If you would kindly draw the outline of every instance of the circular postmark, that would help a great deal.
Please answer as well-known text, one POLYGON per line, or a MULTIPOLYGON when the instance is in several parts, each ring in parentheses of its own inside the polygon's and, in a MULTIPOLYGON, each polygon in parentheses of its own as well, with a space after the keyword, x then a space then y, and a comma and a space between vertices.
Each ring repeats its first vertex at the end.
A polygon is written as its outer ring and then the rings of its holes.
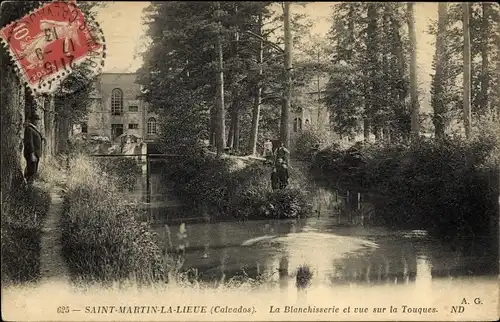
POLYGON ((84 13, 77 5, 75 1, 46 1, 42 6, 30 12, 23 17, 0 29, 0 38, 8 50, 21 79, 29 86, 34 96, 45 95, 66 95, 78 91, 92 83, 96 76, 100 74, 103 67, 106 54, 105 38, 99 25, 89 12, 84 13))

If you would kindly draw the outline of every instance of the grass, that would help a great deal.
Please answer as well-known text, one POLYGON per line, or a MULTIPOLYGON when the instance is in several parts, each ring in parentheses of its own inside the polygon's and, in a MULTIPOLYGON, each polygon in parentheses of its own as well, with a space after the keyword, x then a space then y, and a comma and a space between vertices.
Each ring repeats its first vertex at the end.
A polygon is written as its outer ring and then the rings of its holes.
POLYGON ((156 235, 150 232, 148 224, 142 221, 145 217, 144 211, 128 204, 122 192, 118 189, 115 178, 102 170, 96 162, 80 154, 70 161, 71 174, 68 178, 64 196, 63 213, 61 219, 63 253, 72 277, 87 282, 113 283, 114 281, 133 280, 140 284, 167 280, 166 274, 169 264, 163 255, 156 235))
POLYGON ((36 282, 40 276, 40 242, 44 221, 47 215, 50 205, 50 195, 46 186, 40 183, 24 189, 20 189, 14 193, 6 197, 2 203, 1 232, 2 261, 1 265, 2 277, 2 283, 8 284, 15 283, 36 282))

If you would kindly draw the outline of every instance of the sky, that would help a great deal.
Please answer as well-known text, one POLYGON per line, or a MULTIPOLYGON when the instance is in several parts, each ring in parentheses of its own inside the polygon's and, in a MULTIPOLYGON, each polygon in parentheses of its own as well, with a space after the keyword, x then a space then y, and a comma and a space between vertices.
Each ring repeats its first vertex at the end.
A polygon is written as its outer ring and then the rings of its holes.
MULTIPOLYGON (((100 23, 106 39, 107 55, 105 63, 104 72, 135 72, 143 63, 140 54, 146 44, 145 27, 142 23, 143 9, 148 6, 149 2, 128 2, 110 1, 106 6, 98 11, 97 19, 100 23)), ((432 59, 434 54, 433 39, 427 32, 430 22, 437 19, 437 2, 425 3, 415 3, 415 14, 417 38, 417 73, 423 98, 427 96, 430 79, 432 59)), ((292 10, 306 14, 314 23, 311 33, 321 36, 325 36, 329 29, 331 24, 329 20, 332 14, 331 6, 334 2, 316 2, 308 4, 305 8, 300 6, 292 6, 292 10)), ((423 103, 424 109, 428 104, 428 99, 425 98, 423 103)))

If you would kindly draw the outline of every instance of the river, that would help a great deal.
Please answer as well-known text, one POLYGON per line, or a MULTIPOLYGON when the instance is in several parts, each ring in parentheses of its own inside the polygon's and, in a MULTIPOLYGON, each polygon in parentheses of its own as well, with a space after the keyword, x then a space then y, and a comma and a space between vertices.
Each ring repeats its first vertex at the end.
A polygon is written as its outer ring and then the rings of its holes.
MULTIPOLYGON (((481 239, 456 241, 448 244, 428 236, 425 231, 392 231, 382 228, 338 226, 336 218, 327 216, 295 220, 268 220, 239 222, 199 223, 186 225, 187 244, 184 267, 196 269, 198 279, 205 281, 216 281, 221 279, 223 272, 226 279, 236 278, 246 276, 253 278, 261 276, 268 280, 278 281, 278 271, 279 267, 286 269, 288 278, 294 279, 297 268, 307 264, 313 273, 311 283, 324 285, 347 284, 404 284, 440 278, 451 278, 477 276, 495 276, 498 272, 496 257, 484 247, 481 239)), ((180 225, 172 225, 167 228, 163 226, 154 227, 166 243, 169 238, 174 246, 180 244, 177 233, 180 225)))
MULTIPOLYGON (((315 186, 312 201, 315 211, 311 217, 295 220, 261 220, 238 222, 215 222, 203 223, 186 221, 186 244, 184 269, 190 268, 199 281, 218 282, 223 276, 227 280, 241 277, 262 278, 267 281, 279 281, 279 268, 284 276, 291 280, 296 278, 296 269, 306 264, 312 272, 311 283, 316 285, 391 284, 406 284, 430 281, 434 279, 449 279, 477 277, 495 279, 498 275, 498 256, 496 251, 491 251, 491 237, 477 237, 473 240, 453 240, 448 242, 430 237, 426 231, 393 230, 385 228, 360 225, 366 218, 360 220, 359 215, 345 214, 340 217, 335 212, 339 205, 346 200, 335 193, 315 186), (348 217, 351 224, 345 222, 348 217)), ((160 236, 166 247, 175 248, 180 244, 178 233, 181 221, 176 221, 175 217, 188 215, 179 208, 169 210, 155 209, 156 213, 170 220, 168 226, 158 224, 152 227, 160 236)), ((362 209, 367 205, 362 202, 353 208, 362 209)), ((164 196, 169 193, 159 193, 164 196)))

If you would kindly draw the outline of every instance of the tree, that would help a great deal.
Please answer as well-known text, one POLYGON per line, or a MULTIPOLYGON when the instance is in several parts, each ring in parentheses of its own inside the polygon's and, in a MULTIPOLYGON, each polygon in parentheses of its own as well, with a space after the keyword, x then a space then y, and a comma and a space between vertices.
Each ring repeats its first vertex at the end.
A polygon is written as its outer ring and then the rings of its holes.
POLYGON ((281 113, 280 134, 280 140, 286 147, 290 147, 289 117, 291 100, 292 88, 292 50, 293 42, 290 24, 290 3, 285 1, 283 5, 284 33, 285 48, 284 56, 285 80, 283 104, 281 113))
POLYGON ((471 55, 470 50, 471 46, 470 41, 469 18, 469 5, 466 1, 462 4, 463 8, 463 35, 464 39, 463 56, 464 73, 463 78, 463 103, 464 125, 466 137, 470 139, 471 133, 471 100, 470 96, 471 92, 471 55))
POLYGON ((336 123, 333 128, 341 129, 348 135, 358 132, 362 127, 365 140, 369 139, 370 132, 374 133, 377 140, 393 138, 407 140, 411 129, 410 116, 410 110, 407 101, 409 93, 409 83, 408 58, 410 50, 409 42, 405 28, 406 7, 398 3, 341 3, 334 6, 333 24, 330 33, 330 38, 333 46, 332 51, 332 62, 335 67, 330 73, 331 86, 328 86, 325 101, 331 113, 331 121, 344 123, 339 127, 336 123), (343 65, 347 66, 356 77, 353 88, 353 81, 345 71, 335 76, 336 70, 343 65), (343 106, 338 104, 343 104, 351 107, 342 111, 343 106), (348 78, 344 80, 339 80, 340 75, 348 78), (343 84, 348 87, 334 88, 343 84))
POLYGON ((490 4, 483 1, 482 6, 482 16, 481 33, 482 37, 481 50, 481 59, 482 57, 481 66, 482 77, 481 86, 481 109, 484 111, 490 110, 488 105, 489 101, 488 95, 489 93, 489 84, 490 80, 489 71, 489 43, 488 38, 490 30, 489 25, 489 10, 490 4))
MULTIPOLYGON (((259 44, 257 60, 258 66, 258 72, 255 83, 255 97, 254 106, 252 110, 252 117, 251 132, 248 149, 251 154, 255 155, 257 151, 257 141, 258 137, 259 125, 260 112, 262 101, 262 89, 261 80, 263 72, 263 41, 259 40, 258 44, 259 44)), ((263 15, 259 13, 258 22, 258 31, 257 35, 262 37, 263 15)))
MULTIPOLYGON (((222 42, 220 33, 221 31, 220 29, 217 38, 216 47, 218 58, 218 68, 216 80, 217 91, 216 106, 216 122, 217 126, 216 137, 217 155, 222 155, 226 146, 225 135, 225 126, 224 122, 225 118, 224 99, 224 84, 223 63, 223 59, 222 42)), ((217 2, 217 16, 220 20, 220 2, 217 2)), ((219 20, 219 28, 221 29, 220 24, 221 24, 219 20)))
POLYGON ((448 22, 447 3, 441 1, 438 5, 438 23, 436 39, 436 52, 434 58, 434 63, 435 73, 432 80, 431 87, 431 105, 434 112, 433 119, 435 134, 435 138, 443 138, 445 134, 446 122, 446 113, 448 109, 447 105, 449 104, 445 90, 446 82, 449 77, 449 51, 447 47, 447 28, 448 22))
POLYGON ((410 38, 411 50, 410 70, 411 92, 411 130, 413 138, 417 138, 419 135, 419 104, 418 95, 417 80, 416 69, 417 65, 416 54, 416 32, 415 28, 413 3, 408 1, 407 5, 408 17, 408 25, 410 38))

